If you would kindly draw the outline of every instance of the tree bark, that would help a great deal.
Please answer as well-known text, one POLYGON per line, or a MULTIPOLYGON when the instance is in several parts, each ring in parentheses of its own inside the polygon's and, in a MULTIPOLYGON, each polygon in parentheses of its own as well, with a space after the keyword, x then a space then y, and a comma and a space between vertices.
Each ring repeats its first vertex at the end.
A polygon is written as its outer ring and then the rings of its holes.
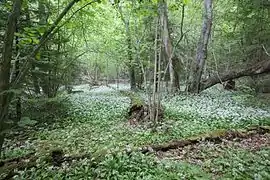
POLYGON ((178 63, 178 59, 174 56, 173 52, 173 48, 169 30, 168 11, 167 3, 166 0, 162 0, 159 2, 160 6, 160 18, 162 30, 162 39, 164 47, 166 57, 169 67, 170 76, 171 86, 171 90, 172 92, 180 90, 179 78, 179 74, 177 70, 178 63))
POLYGON ((131 90, 135 90, 136 88, 136 84, 135 71, 134 64, 132 56, 132 50, 131 37, 129 29, 129 25, 126 26, 128 26, 126 31, 127 35, 127 39, 128 51, 129 69, 130 83, 131 90))
POLYGON ((199 93, 200 89, 200 83, 204 67, 206 59, 207 59, 207 48, 210 35, 211 31, 212 23, 212 0, 204 0, 204 8, 205 8, 203 24, 202 25, 202 29, 199 42, 197 47, 196 60, 193 71, 191 83, 188 88, 188 91, 191 92, 195 93, 199 93))
MULTIPOLYGON (((18 54, 15 62, 15 79, 18 75, 20 70, 20 64, 19 53, 20 55, 19 48, 19 39, 16 35, 15 42, 16 40, 16 53, 18 54)), ((16 120, 19 121, 21 120, 22 113, 21 102, 21 94, 18 94, 17 98, 16 107, 16 120)), ((20 32, 19 31, 18 23, 17 22, 16 29, 16 33, 20 32)))
POLYGON ((15 31, 16 29, 16 24, 18 19, 20 15, 22 0, 15 0, 14 2, 12 11, 8 18, 6 30, 2 55, 2 59, 0 63, 0 156, 1 154, 2 147, 4 140, 4 128, 6 117, 7 119, 9 104, 9 95, 7 91, 9 90, 10 83, 9 82, 10 78, 10 74, 12 55, 12 51, 15 31))
POLYGON ((266 60, 258 63, 251 67, 244 69, 236 71, 230 71, 226 73, 210 77, 210 78, 203 80, 200 83, 200 91, 204 90, 216 84, 224 82, 230 80, 246 76, 250 76, 262 74, 266 73, 270 73, 270 60, 266 60))
MULTIPOLYGON (((31 67, 31 75, 33 83, 34 89, 34 91, 36 95, 40 94, 40 87, 39 85, 37 75, 36 77, 35 73, 33 73, 35 69, 35 66, 32 62, 31 67)), ((25 11, 26 15, 26 21, 27 25, 31 26, 30 14, 28 2, 26 5, 25 11)))
POLYGON ((130 25, 129 16, 126 20, 124 17, 121 6, 118 5, 118 10, 120 14, 121 19, 125 26, 127 46, 128 47, 127 52, 129 63, 128 65, 129 69, 130 86, 131 90, 135 90, 136 88, 136 84, 135 69, 133 60, 132 55, 132 43, 130 29, 130 25))

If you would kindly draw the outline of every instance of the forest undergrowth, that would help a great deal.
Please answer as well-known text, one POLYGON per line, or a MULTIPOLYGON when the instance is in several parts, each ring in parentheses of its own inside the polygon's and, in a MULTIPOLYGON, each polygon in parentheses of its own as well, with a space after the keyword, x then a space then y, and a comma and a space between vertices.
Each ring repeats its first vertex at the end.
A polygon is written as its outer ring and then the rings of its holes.
MULTIPOLYGON (((258 134, 244 138, 223 139, 218 143, 203 140, 199 143, 193 144, 163 152, 157 152, 146 154, 133 150, 147 145, 160 144, 176 140, 180 140, 211 133, 237 129, 244 129, 254 126, 270 127, 270 110, 265 97, 261 98, 251 93, 234 91, 225 91, 217 87, 213 87, 203 92, 199 95, 179 95, 163 97, 162 103, 165 108, 165 118, 159 123, 156 131, 153 131, 146 123, 133 126, 127 123, 127 114, 130 104, 130 99, 111 88, 103 86, 90 90, 86 87, 77 87, 85 92, 70 95, 64 94, 57 98, 62 100, 58 108, 66 109, 58 112, 59 116, 45 116, 42 112, 42 108, 34 110, 28 109, 30 118, 38 122, 37 128, 27 126, 23 129, 17 129, 9 135, 4 146, 4 159, 11 159, 33 153, 37 156, 36 163, 32 168, 15 170, 16 174, 15 179, 270 179, 270 133, 258 134), (54 166, 46 160, 54 150, 62 150, 65 156, 74 156, 82 154, 91 154, 91 157, 62 163, 60 167, 54 166)), ((0 179, 5 178, 7 171, 2 166, 0 170, 0 179)), ((127 86, 121 86, 120 89, 127 90, 127 86)))

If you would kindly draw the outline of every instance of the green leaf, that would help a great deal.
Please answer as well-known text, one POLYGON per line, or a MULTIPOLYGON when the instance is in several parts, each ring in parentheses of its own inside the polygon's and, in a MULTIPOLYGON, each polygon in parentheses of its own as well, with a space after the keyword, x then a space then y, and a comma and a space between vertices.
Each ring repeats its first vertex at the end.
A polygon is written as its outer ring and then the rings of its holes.
POLYGON ((40 52, 38 52, 35 57, 37 59, 35 60, 40 60, 41 59, 41 55, 40 52))
POLYGON ((31 44, 32 42, 32 38, 24 37, 26 38, 23 38, 20 40, 20 44, 25 45, 31 44))
POLYGON ((156 4, 158 3, 158 0, 152 0, 153 3, 156 4))
POLYGON ((189 3, 189 0, 183 0, 183 4, 186 5, 189 3))
POLYGON ((16 31, 15 36, 20 37, 24 37, 24 35, 20 33, 17 33, 16 31))
POLYGON ((37 26, 37 31, 41 34, 45 33, 46 29, 46 26, 39 26, 38 28, 37 26))
POLYGON ((32 39, 34 44, 38 44, 39 43, 39 39, 38 39, 34 37, 32 39))

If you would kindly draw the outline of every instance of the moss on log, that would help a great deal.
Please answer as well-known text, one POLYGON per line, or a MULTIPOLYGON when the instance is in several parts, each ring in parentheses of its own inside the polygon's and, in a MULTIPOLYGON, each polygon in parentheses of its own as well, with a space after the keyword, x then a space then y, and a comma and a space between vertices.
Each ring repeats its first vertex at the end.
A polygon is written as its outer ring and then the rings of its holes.
POLYGON ((140 148, 141 153, 146 153, 158 151, 167 151, 171 149, 183 148, 184 147, 189 145, 196 144, 202 141, 209 141, 213 142, 218 143, 222 142, 222 139, 231 140, 235 138, 247 138, 252 136, 256 134, 261 134, 270 133, 270 126, 261 126, 257 127, 251 127, 245 130, 242 129, 238 130, 220 130, 209 133, 203 134, 196 137, 192 137, 188 139, 182 140, 176 140, 166 143, 163 144, 146 146, 142 148, 140 148))

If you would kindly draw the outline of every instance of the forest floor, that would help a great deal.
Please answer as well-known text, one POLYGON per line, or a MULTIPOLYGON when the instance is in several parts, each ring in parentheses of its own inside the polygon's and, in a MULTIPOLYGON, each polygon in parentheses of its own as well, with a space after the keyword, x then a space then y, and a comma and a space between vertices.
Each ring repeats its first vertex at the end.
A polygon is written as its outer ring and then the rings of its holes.
MULTIPOLYGON (((270 179, 270 132, 253 134, 244 138, 237 137, 230 139, 223 138, 218 142, 209 141, 202 138, 202 141, 179 148, 174 148, 167 151, 159 151, 145 154, 134 150, 149 145, 166 143, 175 140, 183 140, 193 137, 204 136, 210 133, 214 133, 235 129, 245 129, 255 126, 270 126, 270 97, 255 96, 249 93, 224 91, 216 86, 198 95, 188 95, 164 96, 162 103, 165 108, 165 116, 163 121, 159 124, 155 132, 145 124, 131 126, 127 121, 127 114, 130 104, 129 98, 108 87, 100 87, 89 90, 87 86, 76 87, 85 92, 68 95, 64 94, 57 98, 57 103, 53 101, 49 106, 36 101, 26 102, 32 105, 37 104, 35 108, 25 109, 31 119, 40 122, 34 127, 26 126, 22 129, 18 129, 9 134, 4 147, 5 153, 5 159, 11 159, 17 157, 22 157, 33 152, 37 158, 34 168, 16 170, 15 179, 161 179, 270 179), (54 166, 47 160, 51 152, 57 150, 62 150, 67 157, 86 154, 91 154, 91 157, 73 160, 72 162, 63 162, 60 167, 54 166)), ((5 176, 4 166, 0 167, 0 179, 5 176)), ((120 89, 127 90, 127 86, 121 86, 120 89)), ((141 97, 145 97, 144 93, 140 93, 141 97)))

